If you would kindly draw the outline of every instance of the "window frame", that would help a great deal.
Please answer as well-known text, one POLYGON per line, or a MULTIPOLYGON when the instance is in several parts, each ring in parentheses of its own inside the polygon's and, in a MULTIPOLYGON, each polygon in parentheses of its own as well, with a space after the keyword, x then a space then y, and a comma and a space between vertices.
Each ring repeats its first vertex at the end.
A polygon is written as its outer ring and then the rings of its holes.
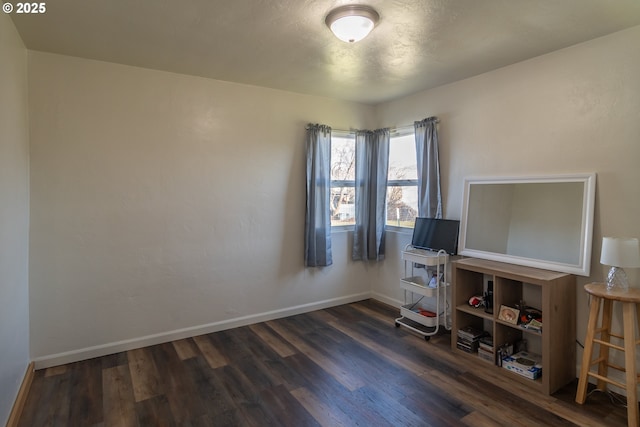
MULTIPOLYGON (((387 185, 387 194, 389 193, 389 189, 393 187, 406 187, 415 186, 417 193, 418 183, 418 178, 414 179, 388 180, 387 185)), ((404 137, 409 135, 413 135, 415 141, 415 130, 413 126, 407 126, 402 128, 397 128, 391 131, 390 149, 393 142, 393 138, 404 137)), ((402 234, 413 234, 413 227, 404 227, 395 225, 391 225, 388 223, 388 219, 385 215, 385 230, 402 234)), ((388 213, 387 206, 385 200, 385 213, 388 213)), ((416 160, 416 166, 417 164, 417 158, 416 160)))
MULTIPOLYGON (((387 195, 391 187, 416 187, 416 193, 418 186, 418 178, 414 179, 387 180, 387 195)), ((415 139, 415 131, 413 126, 405 126, 407 127, 392 129, 390 137, 391 137, 390 144, 392 144, 393 138, 402 137, 413 135, 415 139)), ((385 216, 385 230, 388 231, 403 234, 412 234, 414 227, 405 227, 389 224, 386 215, 385 216)), ((355 178, 352 180, 330 180, 330 188, 355 188, 355 178)), ((353 139, 355 151, 355 131, 347 131, 333 130, 331 136, 334 137, 353 139)), ((337 225, 331 224, 331 232, 345 232, 354 230, 355 224, 337 225)), ((385 214, 387 213, 387 202, 385 199, 385 214)))

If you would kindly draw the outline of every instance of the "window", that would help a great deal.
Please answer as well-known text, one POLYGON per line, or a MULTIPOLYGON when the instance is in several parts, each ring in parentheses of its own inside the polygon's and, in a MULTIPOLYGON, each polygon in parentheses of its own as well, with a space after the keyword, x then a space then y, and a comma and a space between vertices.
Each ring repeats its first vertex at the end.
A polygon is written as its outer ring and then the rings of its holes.
POLYGON ((387 211, 386 226, 413 228, 418 211, 418 195, 417 164, 414 132, 412 128, 411 131, 399 132, 391 136, 390 143, 387 194, 387 211))
POLYGON ((331 227, 350 226, 355 224, 355 133, 344 133, 333 131, 331 139, 331 199, 330 203, 331 215, 331 227))
MULTIPOLYGON (((417 204, 417 168, 414 130, 410 129, 403 132, 397 132, 391 136, 390 143, 387 195, 386 226, 413 228, 418 209, 417 204)), ((355 225, 355 133, 333 131, 331 143, 331 227, 350 226, 355 225)))

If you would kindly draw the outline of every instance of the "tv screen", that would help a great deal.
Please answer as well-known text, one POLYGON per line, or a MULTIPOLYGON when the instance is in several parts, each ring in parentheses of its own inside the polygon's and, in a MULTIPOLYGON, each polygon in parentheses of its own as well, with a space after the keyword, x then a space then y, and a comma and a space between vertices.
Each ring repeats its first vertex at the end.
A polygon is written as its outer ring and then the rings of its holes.
POLYGON ((457 255, 457 248, 459 228, 460 221, 455 220, 440 219, 417 217, 415 223, 411 245, 416 248, 424 249, 434 251, 444 250, 451 255, 457 255))

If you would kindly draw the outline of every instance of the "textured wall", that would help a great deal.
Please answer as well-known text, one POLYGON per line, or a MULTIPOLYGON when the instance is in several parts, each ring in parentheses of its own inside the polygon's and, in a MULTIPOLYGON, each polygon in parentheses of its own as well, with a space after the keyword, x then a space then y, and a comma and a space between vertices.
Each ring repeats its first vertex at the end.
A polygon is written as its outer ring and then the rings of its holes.
POLYGON ((104 345, 113 350, 134 341, 138 345, 182 333, 193 334, 195 328, 263 314, 370 292, 369 273, 363 264, 350 264, 346 232, 334 238, 334 265, 323 270, 303 269, 303 237, 305 198, 304 127, 309 122, 321 121, 338 128, 369 125, 373 108, 364 105, 144 69, 37 52, 29 52, 31 146, 31 271, 32 351, 36 360, 59 353, 78 352, 104 345))
POLYGON ((1 13, 0 18, 0 426, 5 424, 29 362, 28 257, 29 187, 29 163, 27 100, 27 52, 8 15, 1 13))

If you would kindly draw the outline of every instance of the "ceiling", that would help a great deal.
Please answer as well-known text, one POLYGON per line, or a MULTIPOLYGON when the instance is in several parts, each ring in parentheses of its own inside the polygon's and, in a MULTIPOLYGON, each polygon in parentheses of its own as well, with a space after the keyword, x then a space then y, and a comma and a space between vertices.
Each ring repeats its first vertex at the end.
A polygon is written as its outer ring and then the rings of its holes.
POLYGON ((462 79, 640 24, 640 0, 371 0, 365 1, 301 0, 54 0, 46 3, 46 13, 39 15, 10 14, 27 48, 31 49, 284 90, 366 103, 379 103, 462 79), (356 44, 343 43, 333 36, 324 24, 325 17, 333 7, 352 3, 365 3, 375 8, 381 16, 379 24, 367 38, 356 44))

